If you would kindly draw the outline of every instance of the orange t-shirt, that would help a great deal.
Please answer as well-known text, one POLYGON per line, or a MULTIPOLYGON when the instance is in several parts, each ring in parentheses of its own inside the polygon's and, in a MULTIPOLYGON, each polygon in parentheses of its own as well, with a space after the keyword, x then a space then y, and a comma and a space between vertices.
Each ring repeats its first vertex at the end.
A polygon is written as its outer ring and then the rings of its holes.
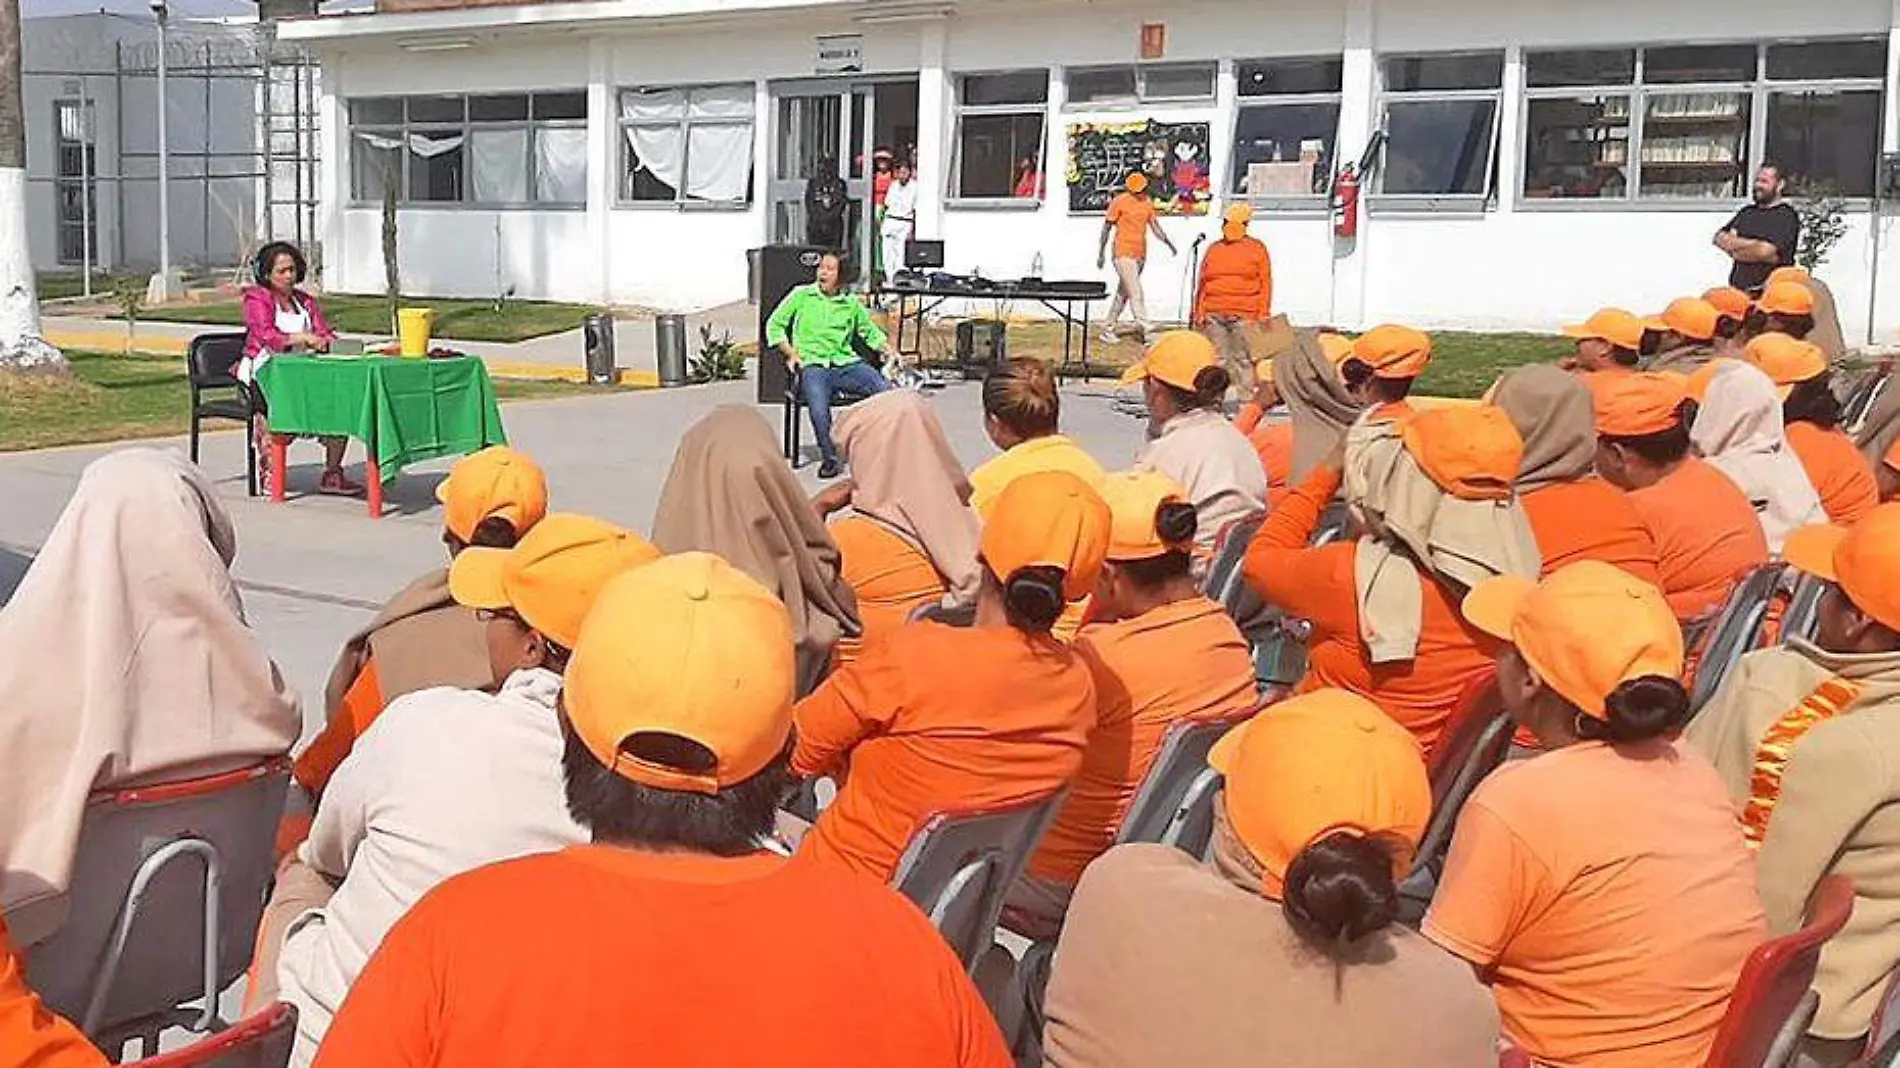
POLYGON ((1365 696, 1414 733, 1428 755, 1469 682, 1493 667, 1485 638, 1464 620, 1458 602, 1441 584, 1421 573, 1421 630, 1416 655, 1412 660, 1372 665, 1360 634, 1354 571, 1358 542, 1346 541, 1308 547, 1321 512, 1339 488, 1341 475, 1337 469, 1320 467, 1271 511, 1248 549, 1242 571, 1252 588, 1268 603, 1280 607, 1288 616, 1310 622, 1307 672, 1296 690, 1301 693, 1336 686, 1365 696))
POLYGON ((1787 423, 1786 432, 1788 442, 1815 488, 1830 522, 1848 526, 1861 520, 1879 504, 1879 493, 1873 470, 1852 439, 1838 429, 1824 429, 1806 421, 1787 423))
POLYGON ((900 629, 833 674, 797 707, 793 769, 802 776, 839 773, 849 766, 838 795, 801 842, 800 854, 836 862, 887 881, 917 828, 933 813, 984 808, 1049 796, 1074 777, 1096 717, 1096 698, 1089 670, 1071 648, 1045 636, 1029 636, 1008 627, 959 628, 922 621, 900 629))
POLYGON ((102 1068, 110 1062, 70 1021, 47 1010, 27 982, 22 960, 11 945, 4 919, 0 917, 0 1064, 13 1068, 102 1068))
POLYGON ((1244 237, 1238 241, 1220 240, 1209 246, 1203 260, 1192 321, 1200 322, 1210 315, 1229 316, 1252 322, 1265 322, 1271 315, 1272 279, 1271 259, 1266 246, 1256 238, 1244 237))
POLYGON ((1745 959, 1767 936, 1754 867, 1726 790, 1714 769, 1684 744, 1659 740, 1624 749, 1589 741, 1507 765, 1486 778, 1461 812, 1443 875, 1423 929, 1429 938, 1484 971, 1494 988, 1507 1038, 1541 1062, 1586 1068, 1673 1068, 1703 1064, 1745 959))
POLYGON ((556 853, 502 862, 450 879, 422 899, 390 931, 347 996, 315 1061, 328 1068, 386 1065, 499 1068, 647 1063, 656 1065, 961 1066, 1004 1068, 1012 1063, 1002 1037, 960 963, 917 909, 885 886, 833 867, 763 854, 731 858, 579 846, 556 853))
POLYGON ((1150 225, 1157 217, 1157 212, 1148 197, 1124 192, 1113 198, 1106 210, 1105 218, 1114 228, 1113 254, 1115 258, 1146 259, 1147 235, 1150 225))
POLYGON ((319 733, 293 763, 293 775, 297 782, 314 795, 320 795, 339 766, 352 750, 354 742, 365 731, 385 707, 374 654, 366 654, 362 667, 319 733))
POLYGON ((1229 615, 1215 602, 1198 595, 1125 620, 1085 625, 1074 647, 1093 674, 1097 706, 1096 724, 1063 806, 1028 865, 1032 875, 1073 886, 1089 863, 1110 847, 1169 727, 1179 721, 1219 718, 1246 713, 1258 700, 1248 645, 1229 615))
POLYGON ((1293 425, 1289 419, 1258 426, 1249 435, 1249 440, 1259 457, 1267 478, 1269 505, 1275 505, 1290 489, 1290 482, 1293 446, 1293 425))
POLYGON ((1768 548, 1761 523, 1744 492, 1717 468, 1691 456, 1658 482, 1627 494, 1656 542, 1663 593, 1679 620, 1693 620, 1721 607, 1741 575, 1768 561, 1768 548))
POLYGON ((1365 421, 1369 423, 1394 422, 1408 418, 1415 414, 1415 410, 1408 400, 1381 403, 1368 410, 1364 417, 1365 421))
MULTIPOLYGON (((1887 450, 1882 459, 1882 466, 1892 470, 1896 475, 1900 475, 1900 438, 1896 438, 1887 450)), ((1888 496, 1888 500, 1900 499, 1900 494, 1888 496)))
POLYGON ((1660 589, 1662 584, 1656 542, 1626 494, 1601 479, 1592 477, 1538 487, 1519 496, 1543 558, 1542 573, 1546 575, 1579 559, 1607 562, 1660 589))
POLYGON ((841 665, 857 659, 866 644, 906 624, 916 609, 940 603, 948 587, 924 551, 879 521, 861 516, 849 516, 832 521, 827 527, 841 554, 841 574, 856 595, 863 631, 862 637, 842 637, 834 650, 835 663, 841 665))

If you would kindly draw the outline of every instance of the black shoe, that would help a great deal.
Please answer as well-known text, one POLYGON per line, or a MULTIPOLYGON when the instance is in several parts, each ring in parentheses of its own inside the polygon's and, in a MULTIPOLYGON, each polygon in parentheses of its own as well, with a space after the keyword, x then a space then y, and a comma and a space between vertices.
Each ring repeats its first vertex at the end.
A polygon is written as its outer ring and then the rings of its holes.
POLYGON ((838 478, 842 473, 842 467, 836 460, 825 460, 821 464, 816 475, 822 480, 829 480, 838 478))

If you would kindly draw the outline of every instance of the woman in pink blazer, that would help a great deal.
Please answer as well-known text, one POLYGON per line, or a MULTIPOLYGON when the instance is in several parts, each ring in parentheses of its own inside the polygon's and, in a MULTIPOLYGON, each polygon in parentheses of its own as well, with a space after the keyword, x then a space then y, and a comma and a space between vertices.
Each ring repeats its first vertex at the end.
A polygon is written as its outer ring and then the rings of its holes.
MULTIPOLYGON (((254 284, 243 293, 243 307, 247 337, 243 357, 234 372, 243 382, 252 383, 256 370, 274 354, 325 352, 337 334, 328 326, 315 299, 296 288, 306 278, 306 262, 297 247, 285 242, 272 242, 260 250, 254 262, 254 284)), ((320 492, 346 495, 360 493, 363 487, 349 480, 341 468, 347 440, 341 437, 324 437, 326 457, 324 470, 319 486, 320 492)), ((262 390, 252 390, 258 410, 252 429, 257 438, 262 480, 267 489, 281 473, 270 470, 267 415, 262 390)))

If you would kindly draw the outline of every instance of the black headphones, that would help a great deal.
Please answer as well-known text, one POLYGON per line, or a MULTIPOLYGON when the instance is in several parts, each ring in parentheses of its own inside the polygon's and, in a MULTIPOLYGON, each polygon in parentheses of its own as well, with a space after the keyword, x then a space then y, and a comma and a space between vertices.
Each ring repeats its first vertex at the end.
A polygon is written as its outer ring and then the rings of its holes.
POLYGON ((306 276, 305 260, 295 246, 287 242, 278 241, 266 244, 258 252, 252 261, 252 275, 256 284, 261 287, 268 287, 268 275, 277 256, 285 254, 290 256, 295 267, 295 284, 304 283, 306 276))

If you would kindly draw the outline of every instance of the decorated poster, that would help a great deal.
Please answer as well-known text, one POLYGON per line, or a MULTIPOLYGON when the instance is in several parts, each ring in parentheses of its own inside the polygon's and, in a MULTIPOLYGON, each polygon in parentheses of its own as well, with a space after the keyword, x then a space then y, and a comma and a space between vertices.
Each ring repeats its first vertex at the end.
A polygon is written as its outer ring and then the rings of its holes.
POLYGON ((1213 194, 1210 177, 1208 122, 1169 123, 1146 120, 1116 123, 1072 123, 1067 127, 1069 210, 1075 213, 1102 213, 1114 196, 1123 191, 1127 176, 1137 170, 1149 176, 1148 195, 1158 213, 1166 215, 1203 215, 1208 213, 1213 194))

